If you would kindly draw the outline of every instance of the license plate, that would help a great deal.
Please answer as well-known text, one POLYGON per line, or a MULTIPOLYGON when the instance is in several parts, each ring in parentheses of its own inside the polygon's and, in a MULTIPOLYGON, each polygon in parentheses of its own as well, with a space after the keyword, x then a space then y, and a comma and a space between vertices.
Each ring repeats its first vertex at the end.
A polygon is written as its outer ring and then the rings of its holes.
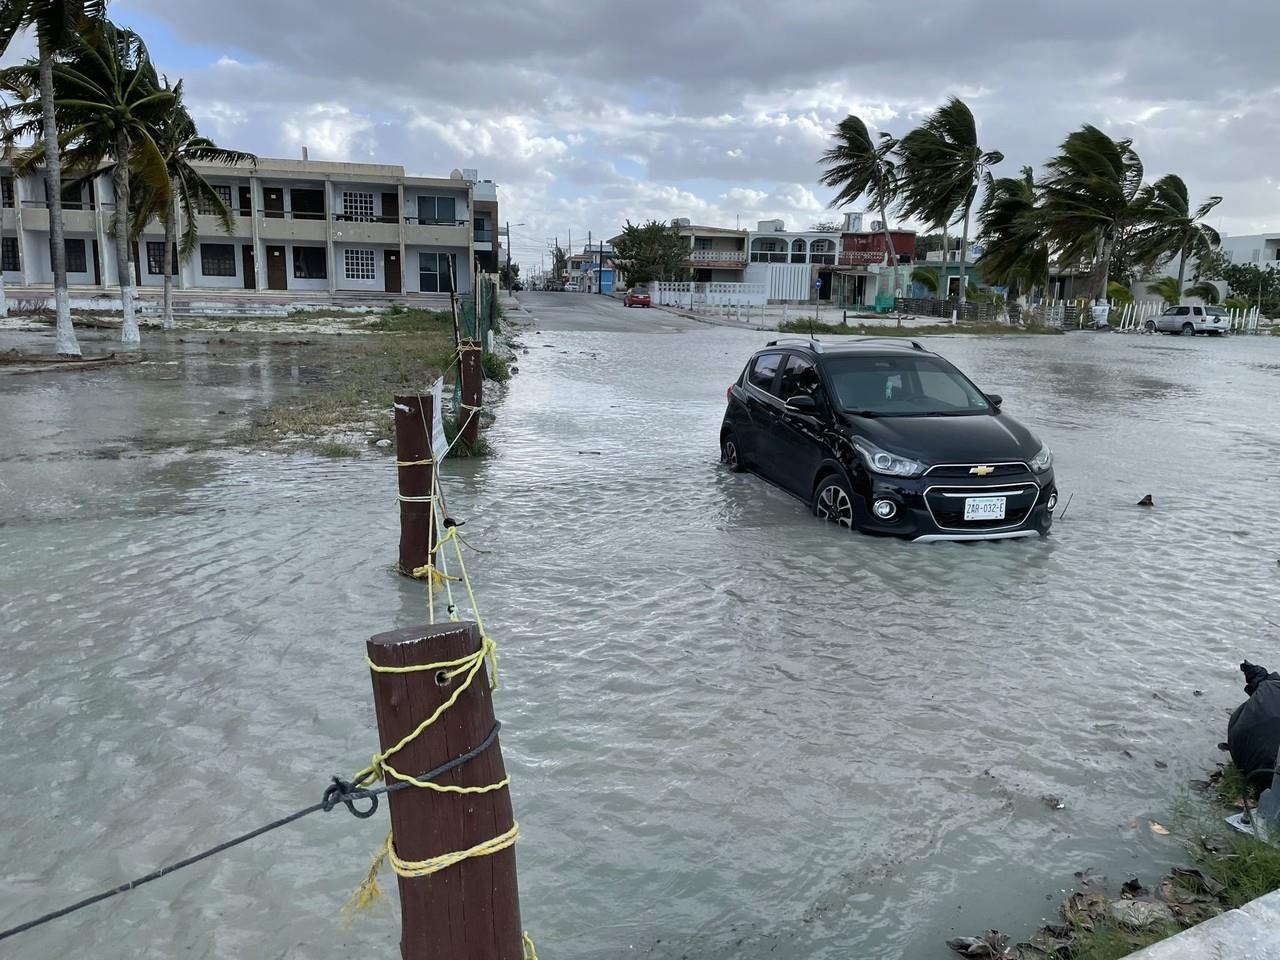
POLYGON ((1006 515, 1006 497, 980 497, 965 499, 964 517, 965 521, 980 520, 993 520, 1004 519, 1006 515))

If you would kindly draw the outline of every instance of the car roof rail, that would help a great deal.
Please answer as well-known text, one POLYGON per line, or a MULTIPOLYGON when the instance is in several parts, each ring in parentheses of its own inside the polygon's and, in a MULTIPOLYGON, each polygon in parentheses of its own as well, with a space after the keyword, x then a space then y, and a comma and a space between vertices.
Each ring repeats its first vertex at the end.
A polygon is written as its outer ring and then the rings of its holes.
MULTIPOLYGON (((869 337, 859 337, 856 342, 863 342, 880 341, 897 343, 901 343, 904 338, 892 336, 869 337)), ((913 349, 924 352, 929 352, 917 340, 912 339, 908 341, 913 349)))
POLYGON ((823 354, 823 347, 821 342, 813 338, 793 337, 782 337, 768 342, 765 347, 788 346, 786 345, 801 346, 805 346, 813 349, 815 353, 823 354))

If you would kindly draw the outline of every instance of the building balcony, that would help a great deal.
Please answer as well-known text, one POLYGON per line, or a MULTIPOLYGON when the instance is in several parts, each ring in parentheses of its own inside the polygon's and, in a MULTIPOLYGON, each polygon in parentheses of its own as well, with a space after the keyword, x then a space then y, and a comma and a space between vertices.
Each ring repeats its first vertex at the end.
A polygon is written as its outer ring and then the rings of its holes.
MULTIPOLYGON (((322 214, 285 212, 283 217, 274 216, 261 218, 258 225, 259 237, 264 240, 284 240, 318 242, 327 241, 328 225, 322 214)), ((237 220, 236 236, 249 236, 249 223, 237 220)), ((205 230, 203 221, 209 220, 217 223, 216 218, 208 217, 199 217, 201 235, 205 230)), ((214 226, 215 232, 221 232, 220 226, 214 226)))
POLYGON ((743 250, 694 249, 690 251, 687 261, 696 264, 706 266, 714 264, 718 265, 739 266, 745 265, 747 261, 747 253, 743 250))
POLYGON ((790 255, 785 251, 753 251, 750 255, 751 262, 756 263, 787 263, 790 255))
MULTIPOLYGON (((71 233, 95 233, 97 229, 97 212, 91 209, 80 209, 64 204, 63 211, 64 231, 71 233)), ((49 211, 44 201, 24 201, 22 205, 23 230, 49 232, 49 211)))
MULTIPOLYGON (((347 244, 359 244, 364 243, 386 245, 393 244, 398 245, 400 241, 400 224, 392 218, 377 218, 365 220, 346 219, 337 217, 333 225, 333 237, 336 242, 347 244)), ((324 239, 324 224, 320 223, 320 238, 324 239)))
POLYGON ((473 237, 476 243, 491 243, 494 238, 494 232, 490 230, 475 230, 473 237))
POLYGON ((868 250, 842 251, 837 258, 840 266, 862 266, 883 263, 887 257, 884 251, 868 250))
POLYGON ((449 221, 432 221, 415 218, 405 218, 405 244, 428 246, 463 248, 470 246, 471 240, 471 225, 467 220, 449 221))

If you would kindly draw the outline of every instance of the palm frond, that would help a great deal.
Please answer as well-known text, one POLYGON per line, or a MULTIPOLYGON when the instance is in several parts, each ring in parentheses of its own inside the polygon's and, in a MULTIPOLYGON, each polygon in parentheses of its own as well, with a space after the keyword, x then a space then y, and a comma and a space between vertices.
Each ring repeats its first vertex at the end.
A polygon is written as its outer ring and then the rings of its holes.
POLYGON ((1187 296, 1199 298, 1207 304, 1215 305, 1219 302, 1220 294, 1217 286, 1210 281, 1202 280, 1186 288, 1184 292, 1187 296))

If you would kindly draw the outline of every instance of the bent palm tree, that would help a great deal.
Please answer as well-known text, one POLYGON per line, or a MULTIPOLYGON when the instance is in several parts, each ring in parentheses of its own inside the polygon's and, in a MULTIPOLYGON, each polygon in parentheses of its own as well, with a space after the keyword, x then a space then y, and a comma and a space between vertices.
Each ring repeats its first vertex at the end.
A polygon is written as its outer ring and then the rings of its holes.
POLYGON ((43 138, 44 166, 50 230, 50 252, 56 316, 56 353, 66 356, 80 356, 81 352, 71 320, 67 279, 62 203, 61 164, 53 86, 53 61, 55 56, 76 42, 78 30, 85 22, 102 18, 105 14, 106 0, 0 0, 0 54, 7 50, 15 35, 23 29, 34 27, 37 33, 38 53, 37 77, 40 111, 39 135, 43 138))
POLYGON ((196 125, 182 101, 182 81, 170 88, 166 80, 163 87, 173 93, 173 101, 152 132, 164 161, 167 175, 167 188, 159 192, 141 184, 134 214, 135 233, 153 216, 160 220, 165 229, 163 263, 164 283, 162 324, 167 329, 174 327, 173 302, 174 246, 178 246, 178 260, 185 262, 194 253, 198 240, 197 213, 211 211, 227 234, 233 234, 235 227, 235 215, 194 164, 217 164, 234 165, 258 162, 254 154, 220 148, 209 139, 199 135, 196 125), (177 218, 180 213, 184 225, 180 245, 177 240, 177 218))
POLYGON ((986 283, 1011 287, 1010 297, 1047 283, 1049 263, 1048 247, 1043 240, 1032 167, 1024 166, 1019 177, 994 178, 990 172, 986 173, 984 196, 976 217, 979 237, 985 246, 977 265, 978 273, 986 283))
POLYGON ((879 146, 874 143, 866 125, 858 116, 850 115, 839 123, 834 135, 836 143, 822 155, 821 162, 828 167, 818 180, 826 186, 838 187, 839 191, 830 203, 832 207, 853 202, 864 196, 879 209, 887 248, 889 265, 896 268, 898 260, 888 225, 887 207, 896 200, 897 182, 896 168, 891 155, 897 143, 888 133, 881 133, 879 146))
POLYGON ((167 195, 169 183, 165 162, 152 133, 174 101, 174 93, 161 87, 143 40, 133 32, 104 20, 98 28, 87 32, 65 62, 54 66, 56 101, 71 145, 67 152, 67 167, 90 174, 107 165, 111 169, 116 198, 116 212, 113 223, 123 310, 122 343, 133 344, 141 342, 135 311, 136 287, 130 266, 131 214, 130 194, 131 174, 148 191, 167 195))
POLYGON ((921 268, 919 267, 912 270, 911 279, 913 283, 918 283, 926 289, 931 294, 936 297, 940 286, 940 280, 938 271, 932 268, 925 267, 921 268))
POLYGON ((1061 262, 1068 264, 1088 259, 1092 261, 1089 288, 1093 297, 1103 298, 1107 289, 1111 259, 1121 234, 1141 220, 1143 208, 1140 192, 1143 167, 1129 140, 1114 140, 1091 124, 1068 135, 1061 145, 1059 154, 1047 162, 1045 177, 1038 183, 1042 201, 1040 216, 1047 240, 1061 262))
POLYGON ((1141 201, 1145 207, 1144 216, 1148 224, 1135 235, 1135 243, 1140 254, 1150 259, 1160 259, 1174 253, 1179 257, 1177 280, 1180 287, 1185 282, 1186 262, 1191 255, 1199 259, 1220 245, 1221 239, 1217 231, 1203 221, 1222 200, 1221 196, 1211 196, 1192 211, 1186 183, 1178 175, 1168 174, 1141 190, 1141 201))
MULTIPOLYGON (((908 133, 898 144, 898 152, 902 160, 902 212, 937 227, 946 227, 954 220, 957 210, 962 211, 961 270, 966 270, 970 213, 986 169, 1004 160, 1003 153, 993 150, 983 150, 978 143, 975 119, 967 104, 952 96, 948 101, 931 114, 920 127, 908 133)), ((966 282, 961 282, 960 303, 965 303, 967 291, 966 282)))
POLYGON ((1171 305, 1176 305, 1180 303, 1181 295, 1181 288, 1176 278, 1165 275, 1146 285, 1147 292, 1158 296, 1167 303, 1171 305))

